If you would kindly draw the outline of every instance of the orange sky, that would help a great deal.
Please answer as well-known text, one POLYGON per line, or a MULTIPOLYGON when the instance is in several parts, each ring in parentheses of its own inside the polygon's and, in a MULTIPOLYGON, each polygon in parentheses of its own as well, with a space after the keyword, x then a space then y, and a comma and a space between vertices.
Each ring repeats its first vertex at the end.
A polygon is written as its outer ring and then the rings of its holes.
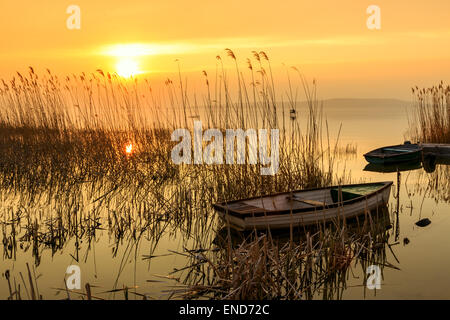
POLYGON ((322 98, 345 97, 386 97, 409 99, 412 85, 429 86, 441 80, 449 82, 450 74, 450 1, 446 0, 371 0, 327 0, 307 1, 299 0, 259 1, 161 0, 132 1, 80 0, 67 1, 57 0, 34 1, 2 1, 0 5, 0 77, 11 77, 14 71, 24 71, 30 65, 41 71, 47 67, 57 73, 76 73, 99 69, 117 71, 117 63, 126 58, 111 55, 111 45, 138 44, 140 54, 132 59, 149 78, 176 71, 177 65, 174 60, 179 58, 182 69, 193 81, 200 76, 202 70, 214 70, 218 53, 225 58, 224 48, 232 48, 243 65, 253 50, 265 50, 270 56, 279 87, 283 87, 286 81, 282 64, 299 67, 309 79, 318 79, 319 93, 322 98), (366 8, 373 3, 381 8, 381 30, 369 30, 366 25, 366 8), (74 4, 81 8, 81 30, 70 30, 66 28, 67 7, 74 4))

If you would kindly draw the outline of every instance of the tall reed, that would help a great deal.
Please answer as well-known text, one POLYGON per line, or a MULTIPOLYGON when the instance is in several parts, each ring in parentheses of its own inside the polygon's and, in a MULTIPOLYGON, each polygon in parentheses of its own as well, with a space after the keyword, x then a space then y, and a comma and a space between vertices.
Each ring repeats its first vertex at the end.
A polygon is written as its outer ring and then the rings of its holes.
MULTIPOLYGON (((3 80, 0 93, 0 194, 2 203, 0 217, 6 249, 11 258, 21 252, 23 242, 32 247, 36 265, 40 265, 42 248, 51 248, 53 253, 66 248, 70 239, 75 239, 75 257, 83 244, 89 245, 104 228, 109 231, 115 242, 114 255, 122 240, 127 239, 135 249, 143 239, 151 243, 147 256, 151 256, 163 234, 176 234, 191 245, 201 248, 212 242, 216 231, 221 225, 211 206, 214 202, 303 188, 326 186, 342 178, 334 171, 336 143, 332 148, 327 125, 323 118, 321 104, 316 95, 315 83, 310 84, 297 69, 289 69, 288 74, 296 74, 308 104, 306 112, 291 120, 285 109, 294 107, 297 100, 296 88, 285 95, 277 95, 269 57, 265 52, 253 52, 253 59, 247 61, 247 73, 243 71, 233 50, 226 50, 233 67, 226 68, 225 58, 217 57, 216 74, 212 82, 207 72, 203 73, 207 92, 199 103, 197 94, 190 91, 180 72, 178 82, 168 79, 159 87, 147 79, 138 78, 127 80, 101 70, 91 74, 72 75, 61 78, 49 72, 39 76, 31 67, 27 75, 20 74, 8 81, 3 80), (260 165, 174 165, 169 154, 175 144, 169 137, 176 128, 192 128, 194 119, 201 119, 205 127, 222 129, 275 128, 280 129, 280 168, 275 176, 260 176, 260 165), (133 151, 127 155, 124 147, 131 143, 133 151)), ((114 290, 120 286, 116 280, 114 290)))
POLYGON ((415 96, 415 106, 414 111, 410 120, 410 134, 412 138, 420 142, 439 143, 450 143, 450 87, 442 82, 439 85, 428 88, 421 89, 417 87, 413 88, 412 91, 415 96))

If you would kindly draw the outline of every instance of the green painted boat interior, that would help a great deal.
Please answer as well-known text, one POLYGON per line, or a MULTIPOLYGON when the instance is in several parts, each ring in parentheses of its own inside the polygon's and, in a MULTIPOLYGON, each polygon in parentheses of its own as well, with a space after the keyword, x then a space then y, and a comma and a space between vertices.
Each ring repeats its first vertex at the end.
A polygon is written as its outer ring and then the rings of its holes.
MULTIPOLYGON (((381 184, 362 185, 358 186, 348 186, 340 188, 342 201, 346 201, 354 199, 361 196, 369 194, 377 190, 383 186, 383 184, 379 183, 381 184)), ((334 203, 339 202, 340 199, 339 194, 339 188, 333 188, 330 190, 332 199, 334 203)))
POLYGON ((391 148, 385 148, 382 150, 386 151, 390 151, 402 153, 411 152, 416 150, 408 149, 407 149, 391 148))

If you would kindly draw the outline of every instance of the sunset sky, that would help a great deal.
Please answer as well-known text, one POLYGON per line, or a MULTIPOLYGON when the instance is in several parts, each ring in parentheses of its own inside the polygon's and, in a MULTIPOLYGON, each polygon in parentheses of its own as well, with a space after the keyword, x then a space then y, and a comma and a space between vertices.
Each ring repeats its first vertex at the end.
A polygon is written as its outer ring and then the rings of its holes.
POLYGON ((48 68, 57 74, 92 72, 99 68, 115 72, 132 68, 150 78, 162 78, 178 69, 175 59, 179 59, 182 70, 195 84, 202 70, 215 71, 216 55, 221 55, 231 68, 231 61, 225 58, 224 48, 232 48, 243 67, 252 50, 264 50, 269 54, 279 88, 287 84, 283 65, 299 67, 309 79, 316 78, 321 98, 394 98, 409 99, 411 85, 430 86, 442 80, 449 82, 450 74, 450 0, 419 1, 415 0, 343 0, 291 1, 241 0, 213 1, 201 0, 133 1, 80 0, 66 1, 58 0, 20 1, 2 0, 0 6, 0 27, 2 38, 0 45, 0 77, 9 78, 17 71, 24 72, 30 65, 40 72, 48 68), (66 26, 67 15, 66 10, 69 5, 78 5, 81 10, 81 30, 69 30, 66 26), (365 23, 369 16, 365 11, 370 4, 381 8, 381 30, 369 30, 365 23))

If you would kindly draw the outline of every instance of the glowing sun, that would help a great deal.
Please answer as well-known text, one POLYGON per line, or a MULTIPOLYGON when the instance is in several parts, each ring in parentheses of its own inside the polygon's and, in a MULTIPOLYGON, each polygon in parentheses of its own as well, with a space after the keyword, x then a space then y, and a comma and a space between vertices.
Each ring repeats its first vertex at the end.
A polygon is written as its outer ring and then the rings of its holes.
POLYGON ((127 78, 134 76, 140 73, 139 67, 138 63, 134 60, 129 58, 122 58, 117 62, 116 67, 117 74, 120 76, 127 78))
POLYGON ((128 155, 132 153, 133 151, 133 145, 131 142, 129 143, 125 146, 125 151, 128 155))

